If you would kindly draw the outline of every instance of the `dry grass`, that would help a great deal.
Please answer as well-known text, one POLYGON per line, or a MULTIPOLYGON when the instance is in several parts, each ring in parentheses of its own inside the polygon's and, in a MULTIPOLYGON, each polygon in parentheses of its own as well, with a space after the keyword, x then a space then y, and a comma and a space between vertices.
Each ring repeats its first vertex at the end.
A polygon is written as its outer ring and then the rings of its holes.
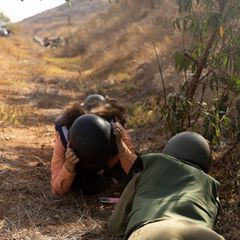
POLYGON ((5 104, 1 104, 0 102, 0 125, 18 125, 22 124, 24 120, 24 116, 21 110, 23 109, 13 106, 9 106, 5 104))
POLYGON ((32 162, 31 167, 20 168, 13 174, 16 175, 7 179, 4 177, 10 173, 6 171, 1 174, 2 183, 1 190, 5 192, 1 197, 2 207, 4 214, 1 224, 0 233, 2 239, 89 239, 114 239, 105 231, 105 219, 98 217, 106 210, 104 206, 97 202, 97 198, 85 198, 80 195, 69 194, 63 197, 56 197, 51 194, 49 186, 49 167, 45 160, 38 157, 38 161, 32 162), (14 193, 14 198, 11 197, 14 193), (34 181, 29 181, 31 179, 34 181))
POLYGON ((130 127, 141 127, 151 125, 155 123, 156 121, 156 119, 160 119, 160 114, 159 107, 157 103, 158 102, 148 102, 148 104, 146 104, 142 103, 141 105, 137 104, 132 106, 132 112, 131 116, 128 117, 127 122, 130 127))
POLYGON ((50 188, 50 163, 54 133, 53 122, 59 112, 58 106, 63 106, 76 98, 77 81, 73 76, 78 76, 78 72, 72 73, 64 69, 64 60, 53 59, 46 64, 49 55, 32 53, 32 44, 25 45, 22 37, 17 36, 9 39, 0 39, 3 46, 17 46, 15 54, 6 50, 2 52, 0 61, 5 70, 4 78, 0 78, 1 89, 0 94, 1 105, 0 110, 0 139, 1 143, 0 166, 0 240, 55 239, 115 239, 107 233, 105 223, 111 207, 101 205, 96 197, 88 198, 70 193, 63 197, 56 197, 52 195, 50 188))
MULTIPOLYGON (((50 189, 50 165, 54 132, 53 121, 71 101, 80 101, 87 92, 100 91, 114 97, 126 105, 128 116, 128 126, 133 128, 131 134, 138 152, 160 151, 166 140, 163 123, 159 121, 159 109, 162 99, 161 87, 157 88, 154 78, 158 72, 152 42, 156 44, 163 69, 166 84, 173 80, 172 55, 181 38, 170 30, 171 19, 176 9, 172 8, 172 3, 168 1, 153 1, 165 7, 152 9, 147 0, 144 8, 136 9, 135 1, 121 1, 128 6, 127 11, 125 5, 114 5, 114 9, 108 14, 101 14, 100 18, 93 17, 90 27, 86 25, 80 28, 79 32, 72 36, 72 42, 65 51, 69 51, 69 57, 52 57, 52 52, 48 53, 32 44, 31 39, 24 37, 16 28, 16 35, 8 41, 0 39, 1 54, 0 59, 2 73, 0 79, 0 99, 1 103, 0 116, 5 119, 0 128, 0 240, 53 240, 57 239, 110 240, 118 240, 107 232, 106 223, 113 207, 99 203, 98 196, 86 197, 70 193, 62 197, 53 196, 50 189), (80 42, 82 54, 78 55, 79 50, 73 39, 80 42), (169 12, 165 13, 167 8, 169 12)), ((215 161, 213 174, 222 184, 221 199, 223 206, 223 211, 217 225, 217 230, 222 233, 228 240, 238 240, 239 236, 239 191, 239 151, 233 152, 228 157, 215 161)), ((114 192, 109 191, 101 196, 111 196, 114 192)))
POLYGON ((166 44, 170 45, 172 41, 171 37, 165 38, 167 32, 170 36, 174 33, 170 30, 171 26, 171 19, 176 13, 176 9, 169 7, 169 3, 166 1, 156 1, 156 5, 162 3, 161 8, 151 9, 149 4, 145 5, 148 7, 137 7, 139 4, 129 2, 116 5, 114 5, 108 13, 96 16, 86 23, 68 39, 69 44, 61 54, 68 56, 81 54, 82 58, 79 62, 79 68, 85 78, 94 77, 92 76, 99 77, 108 78, 108 75, 115 74, 121 69, 127 71, 137 66, 147 59, 154 59, 154 52, 151 42, 157 42, 159 49, 163 53, 163 48, 168 49, 172 46, 168 46, 166 44), (172 10, 167 13, 163 10, 167 8, 172 10), (94 42, 90 40, 94 38, 94 42))

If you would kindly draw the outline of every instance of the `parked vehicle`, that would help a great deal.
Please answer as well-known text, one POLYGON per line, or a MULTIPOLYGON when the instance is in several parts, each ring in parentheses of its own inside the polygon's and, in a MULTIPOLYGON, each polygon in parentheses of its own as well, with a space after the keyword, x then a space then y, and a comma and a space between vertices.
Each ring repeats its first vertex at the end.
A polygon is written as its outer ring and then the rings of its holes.
POLYGON ((3 27, 0 27, 0 36, 9 36, 10 32, 9 30, 3 27))

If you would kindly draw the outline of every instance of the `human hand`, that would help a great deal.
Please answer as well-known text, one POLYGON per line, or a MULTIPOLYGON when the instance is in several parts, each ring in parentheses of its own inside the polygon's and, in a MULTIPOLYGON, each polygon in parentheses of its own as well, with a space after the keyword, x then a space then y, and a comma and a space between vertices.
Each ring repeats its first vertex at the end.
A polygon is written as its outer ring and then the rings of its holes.
POLYGON ((67 149, 65 153, 66 159, 65 163, 64 164, 65 167, 68 171, 73 173, 75 170, 75 166, 77 163, 78 161, 79 163, 79 159, 74 152, 72 148, 69 147, 69 143, 67 146, 67 149))
POLYGON ((113 129, 113 133, 115 136, 115 140, 117 145, 121 144, 121 142, 124 130, 123 126, 118 122, 113 122, 112 124, 111 122, 113 129))

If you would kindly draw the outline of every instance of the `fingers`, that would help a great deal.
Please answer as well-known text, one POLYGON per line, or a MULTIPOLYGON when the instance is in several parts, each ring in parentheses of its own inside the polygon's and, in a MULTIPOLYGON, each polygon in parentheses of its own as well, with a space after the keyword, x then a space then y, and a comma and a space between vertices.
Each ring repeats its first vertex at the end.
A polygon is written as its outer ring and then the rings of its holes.
POLYGON ((79 160, 79 159, 74 152, 70 147, 67 147, 66 154, 65 152, 66 159, 68 162, 72 164, 76 164, 79 160))
POLYGON ((113 129, 113 133, 114 135, 118 135, 122 136, 123 134, 124 129, 123 128, 121 124, 117 122, 113 123, 112 122, 113 129))
POLYGON ((113 134, 115 137, 115 143, 120 146, 122 142, 122 137, 124 132, 123 132, 124 130, 121 124, 117 122, 116 122, 112 124, 113 128, 113 134))
POLYGON ((116 122, 115 121, 115 126, 116 124, 117 128, 121 129, 121 131, 124 131, 124 129, 122 125, 120 124, 122 123, 116 122))

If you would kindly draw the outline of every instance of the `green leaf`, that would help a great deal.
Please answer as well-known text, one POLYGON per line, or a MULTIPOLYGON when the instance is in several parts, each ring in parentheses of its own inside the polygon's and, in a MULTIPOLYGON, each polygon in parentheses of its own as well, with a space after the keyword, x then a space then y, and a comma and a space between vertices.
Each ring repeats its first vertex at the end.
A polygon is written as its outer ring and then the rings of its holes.
POLYGON ((182 18, 177 18, 173 23, 174 28, 181 32, 182 32, 182 18))
POLYGON ((178 3, 179 8, 179 12, 190 12, 192 8, 192 0, 179 0, 178 3))
POLYGON ((191 61, 182 53, 180 52, 176 52, 175 57, 175 66, 178 73, 182 72, 183 71, 187 71, 191 65, 191 61))
POLYGON ((201 0, 202 4, 203 5, 207 7, 208 8, 210 8, 214 6, 214 2, 216 1, 210 0, 201 0))

